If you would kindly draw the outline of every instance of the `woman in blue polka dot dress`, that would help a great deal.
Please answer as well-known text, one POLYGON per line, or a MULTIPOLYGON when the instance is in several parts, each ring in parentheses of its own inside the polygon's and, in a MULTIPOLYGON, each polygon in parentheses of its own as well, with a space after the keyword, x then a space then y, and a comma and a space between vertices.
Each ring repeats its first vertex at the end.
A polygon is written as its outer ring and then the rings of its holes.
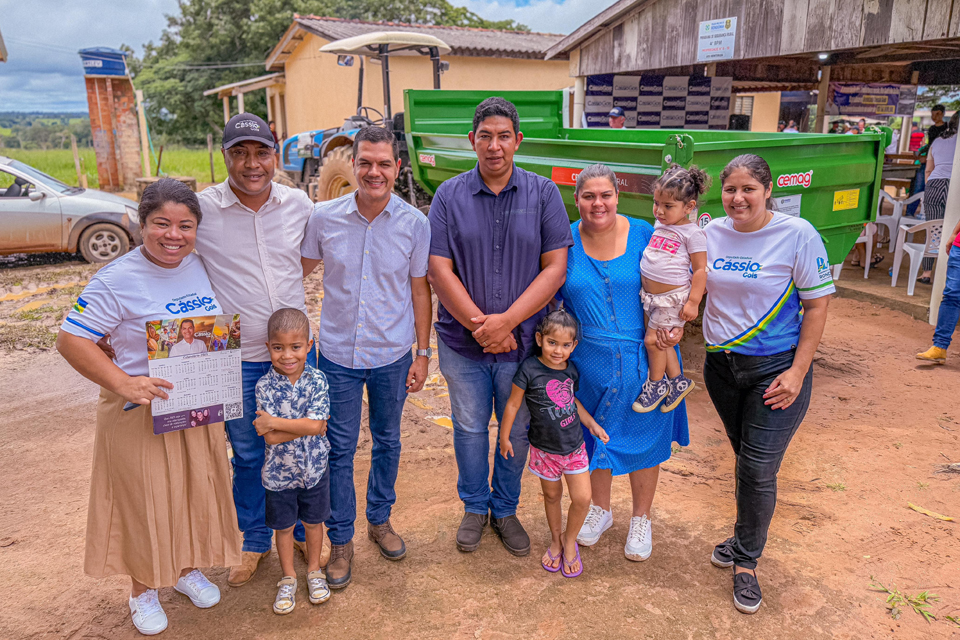
MULTIPOLYGON (((641 288, 640 259, 654 229, 646 222, 617 214, 618 190, 614 172, 600 163, 584 169, 577 177, 575 193, 581 220, 572 224, 574 244, 569 253, 566 282, 560 291, 565 306, 581 324, 580 344, 570 358, 581 373, 579 400, 611 437, 607 445, 585 432, 590 465, 593 504, 578 537, 578 544, 592 546, 612 524, 610 505, 612 476, 629 474, 633 500, 633 510, 624 555, 634 561, 646 560, 652 552, 651 508, 659 475, 659 465, 670 457, 673 441, 685 447, 689 442, 685 402, 670 412, 636 413, 631 406, 649 372, 644 344, 645 324, 639 293, 641 288)), ((661 344, 674 347, 682 335, 682 328, 672 332, 658 331, 661 344)))

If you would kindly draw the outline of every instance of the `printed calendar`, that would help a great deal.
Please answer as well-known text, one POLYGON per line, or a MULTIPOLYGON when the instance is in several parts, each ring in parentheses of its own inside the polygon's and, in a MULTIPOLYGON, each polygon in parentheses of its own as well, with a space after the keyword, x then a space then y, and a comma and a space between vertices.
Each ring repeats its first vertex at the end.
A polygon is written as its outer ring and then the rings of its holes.
POLYGON ((151 402, 154 434, 160 434, 243 417, 241 359, 240 314, 225 315, 162 319, 145 323, 150 377, 160 378, 174 384, 174 389, 167 391, 169 399, 155 399, 151 402))

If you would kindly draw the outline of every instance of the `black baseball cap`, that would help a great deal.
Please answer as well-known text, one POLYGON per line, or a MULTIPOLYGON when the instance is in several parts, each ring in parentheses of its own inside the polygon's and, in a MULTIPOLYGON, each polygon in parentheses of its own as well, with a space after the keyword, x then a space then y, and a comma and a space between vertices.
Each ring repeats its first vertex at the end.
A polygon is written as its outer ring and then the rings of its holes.
POLYGON ((625 111, 620 107, 615 107, 608 113, 608 117, 625 117, 625 111))
POLYGON ((248 141, 259 142, 279 152, 278 146, 266 122, 258 116, 248 113, 240 113, 230 119, 224 128, 222 147, 227 149, 241 142, 248 141))

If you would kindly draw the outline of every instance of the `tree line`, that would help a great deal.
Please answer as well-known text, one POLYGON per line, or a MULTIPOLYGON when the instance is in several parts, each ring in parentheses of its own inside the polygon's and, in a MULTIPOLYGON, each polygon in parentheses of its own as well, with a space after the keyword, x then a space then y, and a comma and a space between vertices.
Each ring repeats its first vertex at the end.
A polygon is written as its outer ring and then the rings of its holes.
MULTIPOLYGON (((167 15, 167 25, 157 43, 149 42, 139 55, 127 46, 128 61, 136 87, 144 91, 147 116, 153 136, 186 145, 204 145, 208 133, 222 131, 222 104, 215 96, 203 97, 205 90, 265 73, 261 64, 292 22, 294 13, 372 21, 386 21, 428 25, 457 26, 528 31, 528 27, 510 20, 488 20, 462 7, 453 6, 448 0, 180 0, 178 14, 167 15), (205 68, 216 64, 224 68, 205 68)), ((265 92, 254 92, 244 97, 247 111, 266 117, 265 92)))
POLYGON ((90 121, 87 114, 79 113, 74 114, 38 113, 9 113, 0 113, 0 148, 38 149, 42 150, 70 148, 70 134, 75 136, 79 146, 92 146, 90 121))

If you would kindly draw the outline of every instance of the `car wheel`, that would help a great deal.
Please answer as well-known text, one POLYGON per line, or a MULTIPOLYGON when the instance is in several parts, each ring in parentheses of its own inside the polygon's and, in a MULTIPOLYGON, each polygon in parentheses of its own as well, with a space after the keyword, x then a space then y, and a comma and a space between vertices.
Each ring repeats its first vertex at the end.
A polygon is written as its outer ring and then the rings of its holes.
POLYGON ((107 223, 99 223, 91 226, 82 233, 79 243, 79 249, 84 259, 91 263, 104 263, 109 262, 125 254, 129 250, 130 242, 125 232, 117 226, 107 223))

